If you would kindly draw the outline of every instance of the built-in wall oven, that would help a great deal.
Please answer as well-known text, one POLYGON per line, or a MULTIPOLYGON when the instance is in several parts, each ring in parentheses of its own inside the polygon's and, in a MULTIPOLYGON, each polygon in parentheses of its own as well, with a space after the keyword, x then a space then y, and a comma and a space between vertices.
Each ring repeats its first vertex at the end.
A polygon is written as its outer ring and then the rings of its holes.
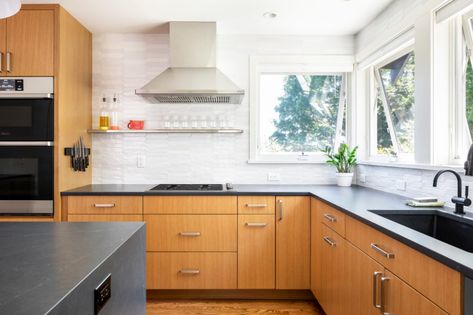
POLYGON ((54 148, 53 144, 54 136, 54 86, 52 77, 0 77, 0 215, 52 215, 54 211, 53 195, 54 179, 54 148))

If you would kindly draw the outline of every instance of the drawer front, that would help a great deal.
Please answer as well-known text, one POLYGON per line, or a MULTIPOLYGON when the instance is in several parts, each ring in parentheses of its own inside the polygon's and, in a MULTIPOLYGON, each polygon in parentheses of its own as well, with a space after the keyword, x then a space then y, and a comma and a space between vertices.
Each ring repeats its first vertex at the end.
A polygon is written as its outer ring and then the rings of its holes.
POLYGON ((66 206, 68 214, 142 214, 142 205, 143 197, 139 196, 68 196, 66 202, 66 206))
POLYGON ((238 215, 238 289, 275 289, 275 219, 274 215, 238 215))
POLYGON ((147 253, 147 289, 237 289, 237 253, 147 253))
POLYGON ((238 196, 238 214, 275 214, 275 196, 238 196))
POLYGON ((346 218, 344 214, 338 210, 334 209, 334 208, 321 201, 317 200, 316 202, 317 206, 317 220, 323 223, 335 231, 339 234, 344 237, 346 228, 345 225, 346 218))
POLYGON ((237 214, 237 196, 144 196, 144 213, 147 214, 237 214))
POLYGON ((71 222, 126 222, 143 221, 143 216, 141 215, 110 215, 104 214, 106 215, 69 215, 68 217, 68 221, 71 222))
POLYGON ((147 226, 146 230, 147 234, 147 251, 227 251, 229 252, 237 251, 237 215, 145 215, 144 218, 147 226))
POLYGON ((406 282, 432 301, 451 314, 460 314, 461 310, 461 293, 462 289, 460 273, 403 244, 380 232, 352 218, 347 217, 347 239, 360 249, 376 260, 400 278, 406 282))

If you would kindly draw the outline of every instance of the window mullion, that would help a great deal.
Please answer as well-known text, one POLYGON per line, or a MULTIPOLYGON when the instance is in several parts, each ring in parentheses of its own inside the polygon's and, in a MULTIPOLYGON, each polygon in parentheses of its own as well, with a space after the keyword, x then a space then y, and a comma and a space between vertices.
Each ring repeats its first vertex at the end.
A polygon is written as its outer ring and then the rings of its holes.
POLYGON ((395 132, 394 127, 392 116, 388 105, 387 97, 384 85, 382 82, 381 77, 379 71, 376 67, 375 72, 375 76, 377 83, 378 90, 382 101, 383 107, 385 113, 386 121, 388 125, 388 130, 391 137, 391 141, 393 145, 394 149, 394 151, 398 154, 400 153, 398 140, 395 132))
POLYGON ((344 114, 346 110, 346 75, 345 73, 342 77, 342 81, 341 85, 339 101, 338 112, 337 116, 336 129, 335 138, 334 149, 338 148, 341 142, 341 137, 343 125, 344 114))

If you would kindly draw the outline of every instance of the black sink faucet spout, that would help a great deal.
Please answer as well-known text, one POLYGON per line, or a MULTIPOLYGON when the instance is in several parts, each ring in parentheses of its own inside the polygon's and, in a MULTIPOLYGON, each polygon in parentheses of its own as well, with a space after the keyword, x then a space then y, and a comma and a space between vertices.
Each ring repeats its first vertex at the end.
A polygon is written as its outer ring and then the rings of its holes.
POLYGON ((435 176, 433 182, 433 187, 437 187, 438 178, 444 173, 451 173, 456 177, 457 181, 457 196, 452 197, 451 201, 455 204, 455 212, 453 213, 463 215, 465 214, 464 207, 465 206, 469 206, 473 203, 472 202, 468 197, 469 191, 469 186, 465 186, 465 198, 462 197, 462 180, 459 174, 456 172, 452 170, 440 170, 435 176))

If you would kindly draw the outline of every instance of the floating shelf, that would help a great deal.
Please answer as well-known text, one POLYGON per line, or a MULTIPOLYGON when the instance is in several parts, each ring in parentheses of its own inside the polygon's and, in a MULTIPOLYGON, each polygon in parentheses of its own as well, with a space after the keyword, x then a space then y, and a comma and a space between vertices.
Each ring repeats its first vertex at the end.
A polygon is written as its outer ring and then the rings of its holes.
POLYGON ((178 133, 184 134, 201 133, 206 133, 213 134, 217 133, 222 134, 238 134, 243 133, 243 129, 218 129, 214 128, 208 129, 196 129, 186 128, 184 129, 154 129, 132 130, 128 129, 112 130, 90 129, 89 128, 88 133, 97 134, 112 134, 135 133, 159 133, 163 134, 178 133))

